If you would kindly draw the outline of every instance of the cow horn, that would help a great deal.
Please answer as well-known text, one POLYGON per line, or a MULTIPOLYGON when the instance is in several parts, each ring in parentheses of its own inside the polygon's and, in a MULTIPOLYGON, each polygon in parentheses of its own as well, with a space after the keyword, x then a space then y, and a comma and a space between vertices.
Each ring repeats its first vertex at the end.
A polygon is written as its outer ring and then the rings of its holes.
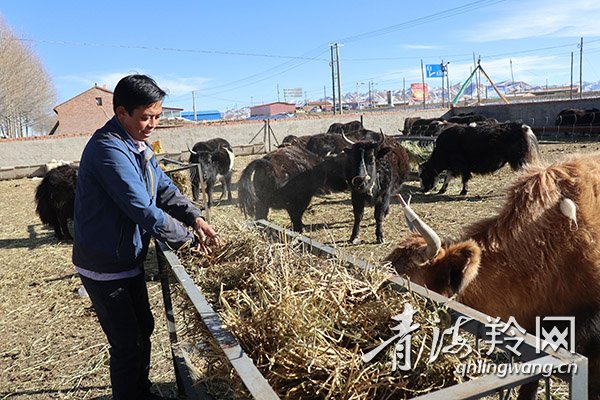
POLYGON ((193 151, 189 146, 189 145, 186 144, 187 147, 189 152, 192 154, 197 155, 197 152, 193 151))
POLYGON ((437 255, 441 248, 441 240, 435 231, 419 218, 417 214, 412 209, 409 204, 405 202, 401 195, 397 195, 402 205, 405 216, 409 224, 410 225, 414 226, 421 235, 427 244, 427 256, 431 259, 437 255))
POLYGON ((346 142, 347 142, 352 145, 353 145, 356 143, 352 141, 342 132, 342 135, 346 142))
POLYGON ((380 145, 384 142, 385 136, 382 129, 380 127, 380 131, 381 135, 380 136, 380 140, 377 141, 377 144, 380 145))

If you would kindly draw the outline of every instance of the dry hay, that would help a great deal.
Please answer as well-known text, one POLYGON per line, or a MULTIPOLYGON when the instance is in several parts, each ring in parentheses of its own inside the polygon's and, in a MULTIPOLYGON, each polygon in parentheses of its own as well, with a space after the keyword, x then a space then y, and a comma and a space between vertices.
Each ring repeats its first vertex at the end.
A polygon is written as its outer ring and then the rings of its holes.
POLYGON ((422 163, 429 159, 430 156, 433 151, 434 146, 432 141, 425 145, 422 145, 419 143, 411 141, 403 141, 401 144, 407 151, 409 158, 409 165, 411 171, 418 171, 418 166, 422 163))
POLYGON ((169 173, 169 171, 181 168, 181 165, 171 164, 165 164, 167 165, 161 163, 160 165, 163 170, 167 173, 177 187, 181 193, 189 199, 192 199, 192 190, 190 174, 190 170, 188 169, 169 173))
MULTIPOLYGON (((224 324, 235 336, 278 394, 285 399, 368 399, 409 398, 460 382, 462 378, 454 372, 456 365, 469 359, 479 359, 475 351, 462 360, 456 355, 442 353, 434 363, 428 363, 433 326, 443 329, 450 326, 450 318, 445 309, 414 293, 396 291, 386 280, 393 272, 383 265, 368 271, 342 264, 338 259, 324 259, 295 251, 292 244, 269 244, 257 232, 237 227, 236 231, 229 229, 230 241, 212 257, 200 258, 181 253, 180 260, 211 303, 217 308, 224 324), (390 345, 369 364, 360 360, 363 355, 394 335, 392 317, 401 313, 408 302, 417 312, 413 321, 421 326, 412 336, 412 367, 409 371, 392 370, 394 345, 390 345)), ((218 399, 248 398, 239 379, 231 370, 217 345, 212 342, 203 324, 188 315, 187 324, 190 332, 199 333, 204 346, 195 371, 218 399)))

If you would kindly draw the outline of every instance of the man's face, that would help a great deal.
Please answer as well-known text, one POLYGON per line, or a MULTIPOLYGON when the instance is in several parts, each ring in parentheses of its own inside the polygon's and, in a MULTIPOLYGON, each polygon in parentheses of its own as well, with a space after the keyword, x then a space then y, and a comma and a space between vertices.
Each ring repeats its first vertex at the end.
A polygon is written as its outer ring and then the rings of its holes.
POLYGON ((147 106, 141 106, 134 109, 131 115, 121 106, 117 107, 116 112, 118 120, 133 139, 140 141, 144 141, 148 140, 156 126, 158 125, 162 111, 162 101, 160 101, 147 106))

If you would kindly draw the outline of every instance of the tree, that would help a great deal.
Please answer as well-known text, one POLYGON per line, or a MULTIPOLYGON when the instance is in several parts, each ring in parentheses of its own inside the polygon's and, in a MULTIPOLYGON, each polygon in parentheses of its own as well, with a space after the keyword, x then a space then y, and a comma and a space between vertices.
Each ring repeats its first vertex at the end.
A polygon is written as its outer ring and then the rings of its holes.
POLYGON ((42 64, 30 48, 24 45, 21 40, 14 35, 4 20, 0 17, 0 136, 13 138, 27 136, 37 133, 48 134, 56 119, 52 112, 52 108, 56 103, 56 96, 54 88, 49 76, 42 64))

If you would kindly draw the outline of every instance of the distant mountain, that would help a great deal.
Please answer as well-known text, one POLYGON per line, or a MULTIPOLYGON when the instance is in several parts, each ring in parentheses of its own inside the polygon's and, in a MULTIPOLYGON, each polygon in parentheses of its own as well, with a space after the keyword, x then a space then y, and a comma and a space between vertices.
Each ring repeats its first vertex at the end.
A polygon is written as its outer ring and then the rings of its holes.
MULTIPOLYGON (((540 85, 534 86, 522 81, 501 81, 494 84, 502 94, 506 96, 516 95, 528 92, 541 91, 548 89, 565 88, 571 84, 555 85, 540 85)), ((367 105, 369 100, 369 92, 359 93, 354 91, 345 93, 342 97, 342 102, 352 104, 356 104, 357 100, 361 105, 367 105)), ((412 103, 412 93, 409 86, 405 92, 401 89, 392 90, 393 103, 397 105, 406 102, 412 103)), ((232 109, 228 110, 223 113, 223 119, 247 119, 250 115, 250 110, 248 106, 240 109, 232 109)), ((494 98, 498 97, 493 87, 487 80, 483 80, 480 86, 480 98, 494 98)), ((477 97, 477 86, 475 80, 465 87, 459 101, 469 100, 477 97)), ((428 91, 428 102, 442 102, 442 87, 430 87, 428 91)), ((387 96, 387 91, 375 91, 371 91, 371 97, 373 102, 380 105, 384 105, 388 103, 387 96)), ((596 91, 600 91, 600 81, 596 82, 583 82, 583 92, 596 91)), ((461 88, 462 83, 458 83, 451 86, 451 92, 450 101, 452 101, 461 88)), ((448 100, 448 89, 444 87, 444 97, 448 100)), ((297 105, 301 107, 304 103, 304 99, 298 101, 297 105)), ((317 99, 308 99, 308 101, 323 101, 322 97, 317 99)), ((326 101, 333 102, 332 97, 326 97, 326 101)), ((574 86, 578 88, 578 84, 574 82, 574 86)))

